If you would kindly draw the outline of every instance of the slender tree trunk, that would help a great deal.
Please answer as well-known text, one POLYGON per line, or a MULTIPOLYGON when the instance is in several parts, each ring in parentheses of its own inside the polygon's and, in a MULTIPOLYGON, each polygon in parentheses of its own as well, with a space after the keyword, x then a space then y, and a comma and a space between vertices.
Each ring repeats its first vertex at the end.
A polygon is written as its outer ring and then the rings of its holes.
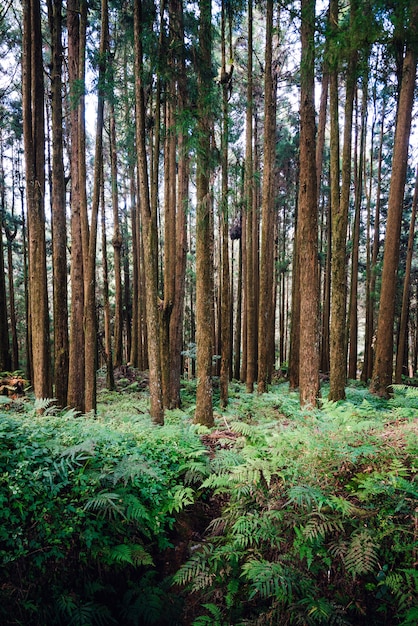
POLYGON ((78 0, 68 0, 67 7, 68 51, 68 64, 70 99, 70 138, 71 210, 71 302, 68 391, 67 404, 81 412, 85 410, 85 392, 84 381, 85 363, 84 340, 84 264, 83 260, 81 226, 80 173, 79 167, 80 153, 79 139, 80 107, 80 83, 85 79, 81 74, 80 61, 81 50, 85 46, 80 40, 80 13, 78 0))
POLYGON ((97 400, 96 387, 97 355, 97 328, 95 288, 96 284, 96 257, 97 227, 103 166, 103 143, 105 76, 107 62, 109 29, 108 24, 108 5, 107 0, 101 0, 101 15, 102 23, 101 28, 99 58, 99 70, 95 152, 93 192, 88 247, 87 264, 85 278, 85 299, 84 316, 85 338, 85 412, 96 411, 97 400))
POLYGON ((410 225, 407 250, 405 274, 404 279, 402 303, 398 348, 396 360, 395 383, 400 384, 402 381, 402 376, 407 345, 407 333, 410 293, 410 283, 412 262, 415 231, 415 226, 418 197, 418 166, 417 166, 413 201, 412 205, 410 225))
MULTIPOLYGON (((175 408, 180 406, 180 384, 182 368, 183 329, 187 250, 187 222, 189 179, 189 157, 187 147, 187 132, 180 127, 177 140, 178 164, 177 182, 176 218, 175 231, 176 235, 175 248, 175 283, 174 288, 175 296, 170 321, 169 334, 170 338, 169 407, 175 408)), ((179 51, 176 61, 178 103, 177 108, 180 117, 186 109, 188 104, 188 98, 184 52, 184 24, 182 3, 178 0, 172 0, 171 20, 173 20, 172 35, 179 51)), ((174 162, 173 169, 176 167, 174 162)))
POLYGON ((258 329, 258 384, 257 389, 259 393, 264 393, 267 389, 268 382, 271 377, 271 325, 274 321, 273 299, 274 257, 274 206, 272 200, 272 182, 274 175, 276 133, 275 128, 275 86, 272 73, 273 4, 273 0, 267 0, 264 90, 265 113, 264 118, 264 160, 262 198, 262 228, 260 282, 258 329))
POLYGON ((246 207, 246 266, 245 279, 246 293, 245 297, 246 311, 246 389, 249 394, 253 391, 256 374, 256 298, 254 282, 254 243, 253 239, 254 231, 253 227, 255 206, 254 193, 253 148, 253 34, 253 0, 248 0, 248 39, 247 80, 246 127, 245 185, 246 207))
POLYGON ((106 217, 103 178, 103 168, 101 174, 102 179, 101 190, 101 219, 102 241, 102 262, 103 284, 103 304, 104 326, 104 349, 106 365, 106 383, 109 390, 115 390, 114 373, 112 351, 111 316, 110 310, 109 287, 108 257, 107 252, 106 217))
MULTIPOLYGON (((122 253, 123 239, 120 222, 119 211, 119 202, 117 150, 116 125, 113 98, 109 105, 110 139, 111 181, 112 197, 113 219, 113 233, 112 242, 114 253, 115 306, 114 323, 114 366, 117 367, 121 366, 123 361, 123 302, 122 279, 122 253)), ((112 68, 113 61, 111 60, 108 65, 112 68)), ((112 82, 113 78, 111 75, 110 79, 112 82)))
POLYGON ((222 146, 221 150, 222 168, 221 214, 220 218, 221 228, 221 315, 220 334, 221 344, 220 353, 221 357, 220 372, 220 399, 221 407, 225 408, 228 403, 228 388, 230 369, 230 354, 231 336, 230 313, 231 300, 230 287, 229 248, 228 181, 228 134, 229 130, 228 115, 228 99, 230 86, 232 78, 233 66, 227 71, 226 66, 226 11, 225 0, 222 0, 221 44, 222 48, 221 78, 222 94, 222 146))
POLYGON ((377 185, 374 220, 374 230, 370 268, 370 278, 368 283, 366 307, 365 347, 364 372, 361 379, 365 382, 371 380, 373 365, 373 341, 375 328, 374 327, 376 296, 377 264, 380 245, 380 214, 381 194, 382 172, 384 132, 385 112, 386 103, 384 99, 381 123, 378 157, 377 180, 377 185))
MULTIPOLYGON (((363 177, 367 113, 368 95, 367 82, 363 83, 362 99, 361 122, 360 135, 359 158, 357 172, 357 179, 355 193, 355 213, 352 240, 352 254, 351 277, 349 318, 349 352, 348 377, 354 381, 357 377, 358 347, 358 308, 357 310, 358 290, 359 254, 361 205, 363 194, 363 177)), ((367 81, 365 77, 363 81, 367 81)))
POLYGON ((66 197, 63 157, 62 71, 63 52, 62 41, 62 0, 48 0, 48 9, 52 47, 51 88, 52 123, 52 205, 53 254, 54 316, 54 362, 55 396, 59 406, 64 407, 67 403, 69 354, 67 290, 67 264, 66 197))
POLYGON ((32 384, 36 398, 52 397, 52 388, 50 354, 49 318, 46 262, 45 217, 44 195, 45 191, 45 154, 44 97, 41 19, 39 0, 24 0, 23 5, 23 98, 23 128, 25 148, 29 242, 29 279, 33 374, 32 384))
MULTIPOLYGON (((347 73, 344 118, 344 141, 342 155, 342 171, 341 194, 339 188, 339 148, 335 145, 338 141, 338 91, 337 68, 333 69, 330 80, 330 109, 332 134, 331 145, 331 212, 332 234, 331 300, 330 357, 330 389, 328 398, 332 401, 337 401, 345 398, 345 390, 347 375, 347 332, 346 328, 347 306, 347 270, 346 247, 351 179, 351 166, 352 126, 353 108, 357 70, 357 49, 352 49, 349 55, 347 73)), ((333 2, 330 9, 330 16, 331 26, 337 34, 338 14, 338 3, 333 2)), ((356 6, 352 1, 350 19, 354 21, 356 6)))
POLYGON ((14 371, 19 368, 19 355, 17 329, 17 321, 15 299, 14 277, 13 256, 13 252, 12 245, 17 233, 17 226, 15 225, 13 233, 5 224, 5 230, 7 241, 8 276, 9 290, 11 338, 11 369, 14 371))
MULTIPOLYGON (((0 372, 9 371, 11 368, 13 359, 11 358, 10 347, 6 290, 6 276, 4 264, 4 253, 3 236, 2 231, 4 226, 7 239, 8 256, 10 257, 11 246, 9 230, 3 221, 5 214, 6 206, 4 177, 3 138, 2 130, 0 128, 0 147, 1 151, 0 172, 0 272, 0 372)), ((9 276, 9 293, 11 296, 10 285, 13 285, 13 279, 10 258, 8 266, 9 276)))
POLYGON ((134 39, 135 61, 136 136, 141 202, 142 231, 143 235, 146 302, 147 331, 148 349, 150 400, 150 413, 154 424, 163 424, 164 418, 162 395, 160 351, 157 276, 157 231, 156 214, 151 208, 145 135, 145 108, 143 78, 142 27, 142 0, 135 0, 134 7, 134 39))
MULTIPOLYGON (((411 43, 407 47, 404 59, 398 107, 393 151, 392 170, 388 204, 388 212, 385 243, 376 347, 376 354, 370 391, 380 396, 389 397, 393 373, 393 333, 400 240, 400 232, 403 208, 403 201, 412 113, 416 76, 417 54, 415 45, 411 43)), ((410 32, 412 42, 416 37, 418 18, 418 6, 415 1, 410 3, 410 32)))
POLYGON ((300 138, 300 179, 298 209, 298 233, 297 237, 300 274, 299 286, 300 296, 300 362, 299 367, 300 401, 301 407, 307 408, 316 406, 319 393, 319 288, 318 245, 318 212, 316 174, 315 133, 314 76, 314 40, 315 18, 315 0, 301 0, 301 42, 302 48, 301 67, 300 138))
POLYGON ((211 57, 212 45, 211 0, 200 0, 198 85, 197 122, 198 139, 196 184, 197 188, 196 227, 196 319, 197 381, 195 422, 209 426, 214 424, 212 400, 213 391, 212 384, 213 326, 213 236, 212 201, 210 191, 210 155, 211 119, 212 115, 209 98, 212 86, 211 57))
POLYGON ((2 230, 0 222, 0 372, 9 371, 11 368, 11 363, 10 344, 8 326, 8 320, 6 290, 6 277, 4 265, 4 252, 2 230))

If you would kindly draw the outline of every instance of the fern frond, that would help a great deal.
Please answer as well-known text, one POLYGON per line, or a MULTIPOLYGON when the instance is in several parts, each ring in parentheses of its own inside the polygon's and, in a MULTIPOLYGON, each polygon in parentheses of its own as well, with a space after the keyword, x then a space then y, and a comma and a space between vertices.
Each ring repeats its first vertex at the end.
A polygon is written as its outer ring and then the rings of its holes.
POLYGON ((123 500, 120 493, 102 491, 95 497, 90 499, 84 506, 84 510, 92 510, 103 516, 116 519, 119 516, 125 518, 123 500))
POLYGON ((138 544, 119 544, 106 548, 103 554, 104 560, 110 564, 129 564, 133 566, 146 565, 154 565, 151 555, 146 551, 144 547, 138 544))
POLYGON ((208 558, 213 551, 212 546, 204 546, 194 553, 179 569, 173 576, 173 583, 177 585, 184 586, 193 583, 193 589, 197 583, 197 588, 203 588, 210 585, 213 579, 213 574, 210 574, 208 566, 208 558))
POLYGON ((300 507, 311 511, 314 507, 319 510, 323 505, 327 503, 327 500, 323 493, 319 488, 309 485, 295 485, 288 490, 288 494, 289 498, 285 506, 291 504, 295 504, 300 507))
POLYGON ((253 599, 257 594, 264 598, 275 598, 284 601, 291 601, 292 593, 291 577, 288 570, 279 562, 272 562, 265 560, 252 559, 243 565, 242 569, 243 575, 250 584, 251 588, 249 599, 253 599))
POLYGON ((192 488, 188 487, 184 487, 178 484, 173 491, 171 495, 171 499, 167 503, 165 509, 170 513, 174 512, 179 512, 187 506, 194 503, 194 492, 192 488))
POLYGON ((334 532, 343 530, 343 524, 341 519, 335 519, 322 514, 319 511, 312 515, 305 526, 303 533, 306 538, 310 540, 317 539, 318 537, 325 538, 326 535, 334 532))
POLYGON ((84 465, 87 460, 94 456, 95 452, 95 447, 96 445, 94 439, 88 439, 80 443, 67 448, 61 453, 61 457, 68 460, 72 464, 76 466, 80 466, 84 465))
POLYGON ((372 571, 376 568, 378 560, 377 546, 370 533, 367 529, 361 529, 361 530, 353 534, 349 543, 347 553, 344 558, 345 568, 351 573, 354 579, 358 575, 364 574, 372 571))

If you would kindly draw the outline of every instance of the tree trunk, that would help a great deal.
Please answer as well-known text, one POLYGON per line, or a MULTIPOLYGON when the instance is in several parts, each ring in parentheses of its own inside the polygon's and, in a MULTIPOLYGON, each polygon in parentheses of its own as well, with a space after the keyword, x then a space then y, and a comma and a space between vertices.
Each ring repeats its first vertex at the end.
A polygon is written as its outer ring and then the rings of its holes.
MULTIPOLYGON (((122 254, 123 238, 120 223, 118 194, 119 196, 118 180, 117 146, 115 112, 112 98, 109 106, 110 124, 110 149, 111 171, 112 204, 113 212, 113 233, 112 242, 114 253, 115 306, 114 323, 114 366, 117 367, 121 366, 123 361, 123 310, 122 273, 122 265, 121 260, 122 254)), ((112 68, 113 61, 111 60, 107 63, 112 68)), ((113 75, 109 78, 113 83, 113 75)))
POLYGON ((198 85, 197 122, 198 142, 196 172, 197 201, 196 214, 196 337, 197 359, 197 380, 195 422, 211 427, 214 422, 212 400, 213 313, 213 237, 212 200, 210 190, 210 155, 211 119, 210 96, 212 85, 211 58, 212 42, 211 27, 211 0, 200 0, 198 85))
POLYGON ((80 104, 80 83, 84 83, 84 77, 81 73, 80 58, 84 49, 84 41, 80 41, 80 19, 79 4, 77 0, 68 0, 67 9, 68 49, 68 65, 70 100, 70 148, 71 200, 71 302, 68 391, 67 404, 80 412, 84 412, 85 406, 85 392, 84 381, 85 363, 84 340, 84 269, 82 245, 81 224, 80 176, 79 163, 80 158, 79 129, 81 109, 80 104))
POLYGON ((397 114, 392 163, 392 172, 388 204, 388 210, 379 311, 376 345, 376 354, 370 391, 382 397, 387 397, 391 394, 389 388, 392 383, 393 367, 393 333, 400 240, 400 232, 403 208, 403 201, 412 113, 416 75, 417 56, 416 47, 413 42, 416 36, 418 17, 418 5, 413 1, 410 5, 410 24, 411 44, 408 43, 404 59, 397 114))
POLYGON ((274 176, 276 132, 275 117, 275 99, 276 91, 272 73, 273 4, 273 0, 267 0, 264 90, 265 113, 264 118, 264 160, 262 198, 262 229, 260 271, 260 284, 258 330, 258 379, 257 392, 264 393, 267 389, 267 385, 271 377, 271 343, 272 339, 271 326, 274 322, 273 296, 274 260, 274 209, 272 189, 272 183, 274 176))
POLYGON ((221 73, 222 99, 222 145, 221 149, 222 169, 221 214, 220 218, 221 232, 221 296, 220 353, 221 357, 220 372, 220 402, 222 409, 228 405, 228 388, 230 369, 230 354, 231 336, 230 313, 231 300, 230 289, 229 246, 228 181, 228 133, 229 129, 228 116, 228 97, 232 79, 233 65, 227 71, 226 64, 226 11, 225 0, 222 0, 221 43, 222 50, 221 73))
POLYGON ((160 352, 157 277, 157 231, 156 214, 151 208, 145 135, 145 108, 143 78, 142 29, 142 0, 135 0, 134 7, 134 40, 135 62, 136 138, 140 187, 143 242, 144 249, 145 290, 149 371, 150 405, 150 414, 154 424, 164 424, 164 415, 162 397, 161 370, 160 352))
POLYGON ((418 196, 418 166, 417 166, 413 201, 412 205, 410 225, 407 252, 403 291, 401 315, 398 347, 396 360, 395 383, 400 384, 402 381, 402 377, 407 344, 407 333, 410 293, 410 283, 415 231, 415 226, 418 196))
MULTIPOLYGON (((339 170, 338 123, 338 80, 337 67, 331 71, 330 85, 330 109, 332 134, 331 145, 331 213, 332 234, 331 273, 331 316, 330 339, 330 389, 328 399, 332 401, 337 401, 345 398, 345 390, 347 375, 347 332, 346 328, 347 306, 347 270, 346 247, 351 179, 351 172, 352 120, 357 68, 357 49, 350 51, 347 72, 344 117, 344 133, 342 159, 342 172, 341 195, 339 187, 340 174, 339 170)), ((338 2, 330 4, 330 19, 332 28, 337 35, 338 13, 338 2)), ((354 21, 355 4, 351 2, 350 21, 354 21)))
POLYGON ((52 127, 52 196, 53 265, 54 329, 54 362, 55 396, 59 406, 64 407, 67 403, 69 354, 67 290, 67 264, 66 197, 63 157, 63 123, 62 100, 62 62, 63 58, 62 35, 62 0, 48 0, 48 9, 52 49, 51 87, 52 127))
POLYGON ((318 256, 318 213, 316 176, 314 78, 314 39, 315 17, 315 0, 301 0, 301 67, 300 138, 300 170, 297 237, 299 262, 300 322, 299 382, 301 407, 312 408, 316 406, 319 393, 319 279, 318 256))
POLYGON ((2 230, 0 226, 0 372, 10 371, 11 367, 11 363, 10 344, 8 326, 8 320, 6 290, 6 277, 4 265, 4 254, 2 230))
POLYGON ((352 254, 351 277, 350 296, 349 319, 349 334, 348 377, 353 380, 357 378, 358 344, 358 308, 357 310, 358 290, 359 255, 360 235, 360 220, 361 206, 363 194, 363 177, 367 112, 368 99, 367 78, 365 75, 363 80, 360 139, 359 154, 354 204, 355 206, 355 211, 352 241, 352 254))
POLYGON ((249 394, 253 391, 256 374, 256 343, 257 337, 256 332, 256 298, 254 282, 254 243, 253 239, 254 229, 253 225, 255 208, 254 191, 253 148, 253 23, 253 0, 248 0, 248 38, 247 79, 246 126, 245 186, 246 210, 246 266, 245 279, 246 293, 245 297, 246 311, 246 389, 249 394))
POLYGON ((94 168, 93 192, 89 233, 87 261, 85 280, 84 324, 85 330, 85 412, 96 411, 97 400, 96 387, 97 355, 97 328, 95 288, 96 284, 96 251, 98 214, 101 191, 103 164, 103 144, 104 110, 105 76, 107 61, 109 29, 108 24, 108 5, 107 0, 101 0, 101 17, 102 21, 101 28, 99 56, 98 100, 97 107, 96 134, 94 168))
POLYGON ((101 189, 101 219, 102 241, 102 262, 103 284, 103 305, 104 327, 104 354, 106 365, 106 385, 109 390, 114 390, 115 388, 112 348, 111 321, 109 293, 109 281, 108 262, 107 247, 106 224, 105 197, 104 199, 103 169, 101 175, 102 180, 101 189))
POLYGON ((44 196, 45 192, 45 153, 44 96, 40 0, 24 0, 23 5, 23 80, 22 84, 23 96, 23 126, 25 150, 29 241, 29 271, 30 315, 32 346, 33 377, 32 382, 36 398, 52 398, 50 351, 48 296, 47 285, 44 196))

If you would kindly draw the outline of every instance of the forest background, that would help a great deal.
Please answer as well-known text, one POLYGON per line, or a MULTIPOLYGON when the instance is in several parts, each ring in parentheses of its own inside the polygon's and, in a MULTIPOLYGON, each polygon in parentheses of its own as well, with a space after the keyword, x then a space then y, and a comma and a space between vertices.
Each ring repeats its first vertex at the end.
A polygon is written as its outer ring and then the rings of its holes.
POLYGON ((244 380, 248 391, 265 391, 275 370, 287 374, 291 388, 299 388, 302 407, 318 404, 321 377, 330 377, 329 399, 344 399, 346 378, 361 378, 375 394, 388 395, 393 378, 412 377, 417 370, 417 274, 413 254, 416 201, 415 150, 409 149, 416 83, 416 2, 332 2, 316 11, 314 1, 298 3, 183 3, 34 2, 6 3, 1 12, 1 175, 2 221, 0 289, 0 372, 25 368, 37 398, 56 397, 58 404, 88 412, 96 406, 96 370, 105 365, 111 389, 113 368, 127 365, 149 372, 151 415, 156 424, 164 421, 164 408, 180 405, 180 377, 198 375, 196 421, 212 424, 213 376, 219 377, 222 406, 228 403, 228 380, 244 380), (90 124, 95 99, 95 130, 90 124))

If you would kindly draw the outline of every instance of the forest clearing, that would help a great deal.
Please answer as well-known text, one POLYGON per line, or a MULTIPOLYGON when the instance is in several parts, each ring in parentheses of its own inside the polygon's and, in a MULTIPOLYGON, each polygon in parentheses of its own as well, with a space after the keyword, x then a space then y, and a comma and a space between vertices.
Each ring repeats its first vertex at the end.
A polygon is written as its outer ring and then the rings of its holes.
POLYGON ((228 409, 219 408, 219 388, 215 398, 215 426, 210 428, 193 423, 196 399, 196 381, 182 383, 182 409, 168 410, 164 427, 151 425, 148 390, 142 390, 142 376, 137 371, 135 379, 119 378, 118 391, 98 390, 98 413, 76 417, 73 410, 60 411, 53 403, 25 397, 0 405, 0 498, 2 519, 0 529, 0 622, 6 626, 91 625, 203 625, 220 626, 281 625, 414 626, 418 620, 417 569, 417 388, 397 386, 392 400, 378 398, 359 383, 348 386, 346 402, 328 403, 325 392, 320 411, 302 411, 297 393, 289 391, 288 383, 277 382, 267 394, 248 394, 243 383, 231 382, 228 409))

